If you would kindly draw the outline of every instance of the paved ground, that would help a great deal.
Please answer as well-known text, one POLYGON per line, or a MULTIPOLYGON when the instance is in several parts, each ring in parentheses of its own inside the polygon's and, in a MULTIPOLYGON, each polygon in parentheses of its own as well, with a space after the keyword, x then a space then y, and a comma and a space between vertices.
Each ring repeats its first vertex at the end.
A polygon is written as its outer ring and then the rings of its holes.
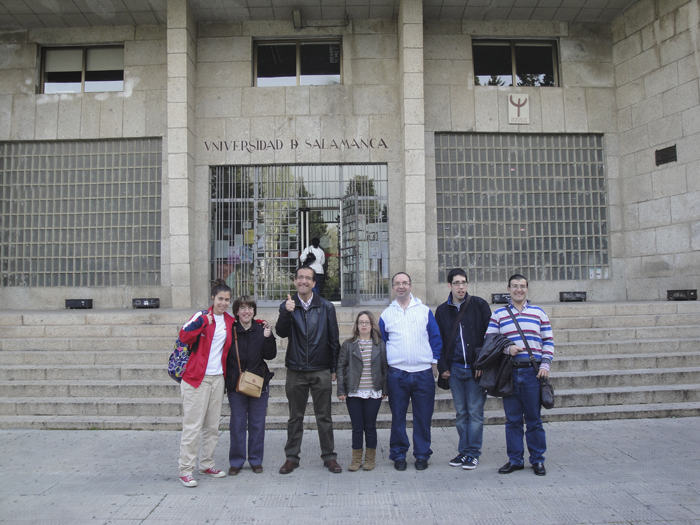
MULTIPOLYGON (((388 430, 381 430, 377 470, 335 475, 322 468, 315 431, 305 432, 301 467, 286 477, 276 473, 283 460, 284 431, 268 431, 266 441, 265 473, 256 476, 248 467, 236 477, 213 479, 199 476, 199 488, 182 488, 177 477, 178 432, 125 431, 0 431, 0 473, 0 522, 18 524, 168 524, 285 523, 305 525, 318 523, 451 524, 687 523, 700 524, 700 418, 547 423, 547 477, 536 477, 529 468, 509 475, 497 475, 497 469, 506 461, 503 426, 486 426, 484 451, 478 468, 470 472, 446 465, 454 454, 457 438, 454 428, 433 428, 433 454, 429 470, 416 472, 411 461, 406 472, 396 472, 388 458, 388 430)), ((347 468, 350 455, 350 431, 340 431, 335 434, 340 463, 347 468)), ((228 434, 224 433, 215 454, 219 468, 227 468, 228 434)))

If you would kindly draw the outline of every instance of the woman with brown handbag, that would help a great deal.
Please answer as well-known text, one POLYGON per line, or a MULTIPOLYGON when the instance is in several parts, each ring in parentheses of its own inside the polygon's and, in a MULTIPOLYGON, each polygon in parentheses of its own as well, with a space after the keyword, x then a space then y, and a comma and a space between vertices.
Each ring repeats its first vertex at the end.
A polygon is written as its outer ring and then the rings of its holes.
POLYGON ((257 309, 256 303, 252 297, 244 295, 234 301, 232 310, 236 319, 233 327, 234 333, 234 343, 228 355, 226 365, 226 385, 231 412, 230 429, 229 476, 237 475, 247 459, 254 473, 262 473, 266 413, 269 396, 269 383, 273 375, 264 361, 276 358, 277 351, 275 338, 270 327, 266 321, 255 320, 257 309), (242 372, 253 374, 263 379, 262 391, 259 397, 252 397, 238 391, 239 376, 242 372), (247 455, 246 452, 246 432, 247 436, 247 455))

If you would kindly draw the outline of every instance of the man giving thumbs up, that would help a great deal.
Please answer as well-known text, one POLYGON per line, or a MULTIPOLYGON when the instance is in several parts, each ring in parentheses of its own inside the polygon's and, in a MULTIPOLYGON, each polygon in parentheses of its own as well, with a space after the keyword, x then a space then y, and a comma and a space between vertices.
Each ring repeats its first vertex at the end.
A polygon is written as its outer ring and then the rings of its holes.
POLYGON ((285 447, 286 461, 280 469, 280 474, 288 474, 299 466, 301 445, 303 433, 303 421, 308 397, 311 392, 321 448, 321 457, 326 468, 333 473, 339 473, 343 470, 336 460, 331 413, 332 380, 334 382, 339 349, 339 332, 334 305, 312 292, 316 277, 315 272, 311 267, 303 266, 296 270, 294 282, 297 292, 294 296, 287 295, 287 300, 280 305, 279 316, 276 326, 276 331, 279 337, 288 339, 285 363, 287 370, 285 390, 289 405, 288 438, 285 447))

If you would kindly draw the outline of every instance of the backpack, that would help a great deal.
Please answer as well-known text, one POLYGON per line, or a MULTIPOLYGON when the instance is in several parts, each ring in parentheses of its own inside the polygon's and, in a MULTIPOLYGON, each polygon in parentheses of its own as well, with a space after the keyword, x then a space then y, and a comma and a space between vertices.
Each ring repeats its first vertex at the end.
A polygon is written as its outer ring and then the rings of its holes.
MULTIPOLYGON (((199 336, 196 341, 191 345, 187 345, 181 342, 179 338, 175 341, 174 349, 169 358, 168 365, 168 375, 174 380, 180 383, 185 372, 190 355, 197 350, 199 340, 199 336)), ((204 315, 209 311, 204 309, 200 314, 204 315)))

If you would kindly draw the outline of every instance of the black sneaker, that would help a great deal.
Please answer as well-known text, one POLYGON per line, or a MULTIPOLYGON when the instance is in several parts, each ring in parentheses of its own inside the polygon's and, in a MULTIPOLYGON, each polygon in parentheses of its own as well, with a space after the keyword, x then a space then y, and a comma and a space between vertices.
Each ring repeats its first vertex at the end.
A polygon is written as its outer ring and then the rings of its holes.
POLYGON ((449 465, 454 467, 458 467, 463 466, 464 462, 468 457, 469 456, 458 454, 456 457, 451 460, 450 459, 449 465))
POLYGON ((465 460, 462 464, 462 468, 466 470, 472 470, 476 468, 479 462, 478 458, 475 458, 471 456, 467 456, 465 460))

